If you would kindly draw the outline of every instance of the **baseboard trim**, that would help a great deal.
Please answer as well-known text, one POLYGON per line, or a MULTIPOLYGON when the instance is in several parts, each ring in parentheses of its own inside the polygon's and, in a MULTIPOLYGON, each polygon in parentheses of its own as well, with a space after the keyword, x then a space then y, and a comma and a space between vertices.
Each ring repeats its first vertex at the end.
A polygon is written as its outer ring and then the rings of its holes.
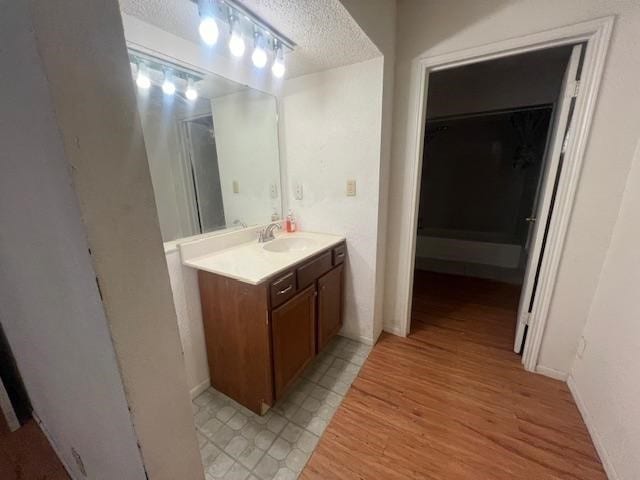
POLYGON ((343 331, 341 331, 337 334, 344 337, 355 341, 361 343, 368 345, 374 345, 373 339, 370 337, 363 336, 343 331))
POLYGON ((567 373, 551 368, 539 365, 536 368, 536 373, 558 380, 566 382, 569 375, 567 373))
POLYGON ((211 378, 208 378, 190 390, 191 399, 193 400, 194 399, 206 390, 211 386, 210 379, 211 378))
POLYGON ((405 337, 404 333, 402 330, 402 328, 396 325, 387 325, 383 327, 383 331, 390 334, 402 337, 405 337))
POLYGON ((616 472, 609 455, 597 431, 594 423, 586 404, 580 395, 577 386, 573 377, 570 374, 567 379, 567 384, 570 391, 579 411, 588 430, 596 450, 609 480, 618 480, 620 478, 616 472))
POLYGON ((55 442, 53 440, 47 429, 35 411, 32 411, 32 415, 35 422, 36 422, 54 451, 70 478, 72 480, 79 480, 79 477, 76 476, 74 471, 68 465, 55 442))

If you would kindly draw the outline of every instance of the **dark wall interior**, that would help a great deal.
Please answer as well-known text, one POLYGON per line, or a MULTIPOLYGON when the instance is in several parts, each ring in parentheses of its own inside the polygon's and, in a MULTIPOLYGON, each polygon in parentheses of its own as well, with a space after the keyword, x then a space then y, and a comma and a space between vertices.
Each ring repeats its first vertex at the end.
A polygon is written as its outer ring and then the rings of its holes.
MULTIPOLYGON (((13 407, 17 417, 21 424, 25 423, 31 416, 31 405, 25 388, 20 375, 12 352, 2 327, 0 324, 0 379, 3 383, 13 407)), ((0 422, 4 422, 4 419, 0 411, 0 422)))
POLYGON ((548 106, 513 111, 466 115, 430 120, 426 128, 419 217, 419 228, 425 235, 510 244, 525 244, 528 228, 525 220, 531 213, 543 161, 547 134, 553 108, 548 106))

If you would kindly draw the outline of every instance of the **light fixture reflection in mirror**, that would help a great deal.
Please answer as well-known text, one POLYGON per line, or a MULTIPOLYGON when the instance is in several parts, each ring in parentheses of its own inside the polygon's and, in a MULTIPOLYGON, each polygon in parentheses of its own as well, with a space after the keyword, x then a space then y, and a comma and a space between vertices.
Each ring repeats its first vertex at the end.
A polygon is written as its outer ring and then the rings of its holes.
POLYGON ((139 63, 136 78, 136 83, 139 88, 144 89, 149 89, 151 85, 151 81, 149 75, 147 66, 143 63, 139 63))
POLYGON ((172 74, 170 70, 166 70, 164 74, 164 80, 162 86, 162 90, 165 95, 171 95, 175 94, 176 90, 176 86, 174 82, 173 81, 172 74))
POLYGON ((276 97, 216 75, 197 71, 175 62, 160 59, 141 52, 130 51, 132 79, 137 84, 140 77, 146 80, 142 87, 135 88, 162 237, 167 242, 206 233, 261 225, 280 219, 282 214, 276 97))
POLYGON ((189 77, 187 88, 185 92, 185 95, 188 100, 195 101, 198 97, 198 93, 194 85, 193 79, 189 77))

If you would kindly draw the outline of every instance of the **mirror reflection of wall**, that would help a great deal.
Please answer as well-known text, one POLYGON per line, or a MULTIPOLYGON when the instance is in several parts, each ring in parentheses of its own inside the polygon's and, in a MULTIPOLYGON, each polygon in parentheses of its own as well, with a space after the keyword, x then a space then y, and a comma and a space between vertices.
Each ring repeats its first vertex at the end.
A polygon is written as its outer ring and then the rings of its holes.
POLYGON ((133 77, 138 80, 141 74, 150 81, 137 81, 136 92, 162 235, 164 242, 209 232, 267 223, 282 216, 277 117, 277 106, 275 97, 215 75, 197 73, 156 59, 131 52, 133 77), (172 88, 163 88, 167 80, 175 85, 175 92, 171 92, 172 88), (193 88, 197 95, 185 93, 188 88, 193 88))

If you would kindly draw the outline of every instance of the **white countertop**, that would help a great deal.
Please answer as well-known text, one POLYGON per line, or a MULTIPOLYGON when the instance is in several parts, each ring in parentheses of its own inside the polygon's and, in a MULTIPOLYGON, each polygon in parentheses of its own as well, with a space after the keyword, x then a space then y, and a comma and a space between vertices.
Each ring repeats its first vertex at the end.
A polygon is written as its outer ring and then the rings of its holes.
POLYGON ((313 245, 303 251, 271 252, 262 248, 268 243, 259 243, 255 240, 237 245, 221 250, 188 259, 183 260, 184 265, 235 279, 247 283, 256 285, 299 262, 311 257, 324 250, 343 242, 345 238, 341 236, 326 234, 306 232, 298 232, 294 233, 285 233, 276 235, 276 238, 301 237, 313 240, 313 245))

